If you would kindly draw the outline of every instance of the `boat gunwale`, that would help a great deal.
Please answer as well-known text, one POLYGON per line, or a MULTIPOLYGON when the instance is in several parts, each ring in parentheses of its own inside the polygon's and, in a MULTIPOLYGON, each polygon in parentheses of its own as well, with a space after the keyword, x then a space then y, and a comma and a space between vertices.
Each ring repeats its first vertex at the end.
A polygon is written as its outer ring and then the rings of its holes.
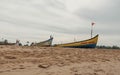
POLYGON ((70 44, 82 42, 87 41, 94 39, 100 35, 98 34, 92 38, 80 41, 68 43, 61 44, 57 44, 57 45, 61 45, 70 44))

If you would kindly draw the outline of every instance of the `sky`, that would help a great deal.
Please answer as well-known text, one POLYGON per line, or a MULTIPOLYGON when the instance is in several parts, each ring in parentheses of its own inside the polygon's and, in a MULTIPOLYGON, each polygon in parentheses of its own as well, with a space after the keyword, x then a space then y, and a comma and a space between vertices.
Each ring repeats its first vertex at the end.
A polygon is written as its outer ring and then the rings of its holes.
POLYGON ((66 43, 70 42, 83 40, 88 39, 90 38, 91 24, 93 21, 95 24, 93 27, 93 36, 99 34, 98 46, 99 45, 104 45, 111 46, 115 45, 120 46, 120 8, 119 10, 120 4, 120 0, 0 0, 0 40, 7 39, 11 42, 15 42, 17 38, 18 39, 23 43, 26 43, 26 41, 34 42, 38 42, 43 41, 49 38, 50 34, 51 35, 54 37, 53 44, 66 43))

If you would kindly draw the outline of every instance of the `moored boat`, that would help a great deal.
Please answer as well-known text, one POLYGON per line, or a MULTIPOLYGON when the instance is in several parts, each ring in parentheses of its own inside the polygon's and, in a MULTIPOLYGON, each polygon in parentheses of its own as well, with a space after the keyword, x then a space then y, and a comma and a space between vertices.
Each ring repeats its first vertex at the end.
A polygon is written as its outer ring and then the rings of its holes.
POLYGON ((11 43, 7 41, 9 40, 3 40, 5 41, 0 41, 0 45, 15 45, 17 43, 11 43))
POLYGON ((48 40, 36 43, 35 45, 37 46, 44 47, 50 47, 52 45, 53 37, 51 35, 50 38, 48 40))
POLYGON ((97 44, 98 38, 99 35, 97 35, 94 37, 86 40, 80 41, 70 43, 60 44, 54 46, 58 47, 63 47, 76 48, 95 48, 97 44))

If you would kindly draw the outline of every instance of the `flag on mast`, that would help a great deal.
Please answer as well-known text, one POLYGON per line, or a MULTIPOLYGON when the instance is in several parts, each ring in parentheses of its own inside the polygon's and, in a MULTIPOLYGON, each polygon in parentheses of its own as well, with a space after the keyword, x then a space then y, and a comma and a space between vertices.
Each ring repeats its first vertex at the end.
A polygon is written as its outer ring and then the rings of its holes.
POLYGON ((91 23, 92 27, 95 23, 93 22, 91 23))

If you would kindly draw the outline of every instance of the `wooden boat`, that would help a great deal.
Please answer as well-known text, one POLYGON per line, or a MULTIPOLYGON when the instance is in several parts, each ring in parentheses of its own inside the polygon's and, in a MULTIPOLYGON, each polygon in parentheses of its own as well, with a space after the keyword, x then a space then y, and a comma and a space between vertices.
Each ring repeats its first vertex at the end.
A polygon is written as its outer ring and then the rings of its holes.
POLYGON ((17 43, 11 43, 6 40, 2 41, 0 41, 0 45, 15 45, 17 43))
POLYGON ((76 42, 69 43, 63 44, 59 44, 55 46, 57 47, 64 47, 77 48, 95 48, 98 40, 98 36, 100 35, 96 35, 96 36, 90 39, 85 40, 76 42))
POLYGON ((35 44, 37 46, 46 47, 50 47, 52 45, 53 37, 51 35, 50 38, 48 40, 40 42, 35 44))
POLYGON ((8 43, 0 42, 0 45, 15 45, 17 43, 8 43))

